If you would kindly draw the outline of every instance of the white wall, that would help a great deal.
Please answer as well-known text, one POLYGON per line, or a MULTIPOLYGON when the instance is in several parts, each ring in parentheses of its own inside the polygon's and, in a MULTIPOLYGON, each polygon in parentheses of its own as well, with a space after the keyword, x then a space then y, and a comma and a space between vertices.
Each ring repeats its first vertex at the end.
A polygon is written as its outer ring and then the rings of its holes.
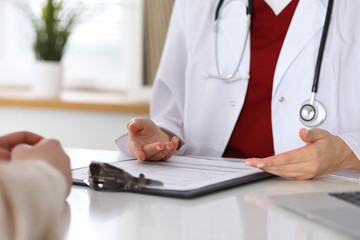
POLYGON ((115 150, 117 149, 114 143, 114 139, 121 134, 126 131, 126 125, 129 120, 134 117, 147 115, 110 113, 94 112, 83 111, 63 110, 33 109, 25 108, 0 107, 0 136, 14 131, 25 130, 32 131, 49 138, 56 138, 62 142, 63 147, 68 148, 87 148, 94 149, 115 150))

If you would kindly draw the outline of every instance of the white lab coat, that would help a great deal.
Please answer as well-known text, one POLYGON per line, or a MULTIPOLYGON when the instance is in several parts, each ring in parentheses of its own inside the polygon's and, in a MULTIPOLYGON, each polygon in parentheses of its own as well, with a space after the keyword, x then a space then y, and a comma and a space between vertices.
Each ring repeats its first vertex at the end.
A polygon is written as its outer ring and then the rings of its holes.
MULTIPOLYGON (((167 38, 158 72, 155 80, 151 105, 151 117, 157 124, 182 138, 185 142, 179 151, 183 154, 221 156, 228 142, 243 105, 249 80, 242 80, 231 83, 225 83, 220 80, 203 78, 204 71, 216 74, 213 25, 217 0, 177 0, 175 3, 167 38)), ((299 121, 299 111, 304 101, 310 99, 317 55, 327 7, 327 0, 300 0, 287 33, 278 61, 273 82, 271 113, 275 153, 285 152, 305 145, 298 136, 300 129, 306 127, 299 121)), ((334 2, 333 12, 322 64, 317 97, 327 108, 327 118, 318 128, 325 129, 343 139, 360 159, 360 0, 343 0, 334 2)), ((219 29, 219 55, 220 73, 225 76, 233 71, 238 61, 243 42, 241 38, 245 35, 246 25, 245 7, 247 0, 225 1, 221 12, 222 20, 219 29)), ((250 41, 248 40, 242 63, 236 75, 237 76, 249 71, 250 51, 250 41)))

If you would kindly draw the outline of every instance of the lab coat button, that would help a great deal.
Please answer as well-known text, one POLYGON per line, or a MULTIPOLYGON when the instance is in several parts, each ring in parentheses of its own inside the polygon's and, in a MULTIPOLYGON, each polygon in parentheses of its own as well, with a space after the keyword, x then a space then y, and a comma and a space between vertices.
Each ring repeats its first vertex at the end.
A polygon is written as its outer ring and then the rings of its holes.
POLYGON ((233 101, 230 102, 230 103, 233 108, 235 106, 235 102, 233 101))
POLYGON ((280 101, 278 102, 282 102, 280 103, 284 102, 285 98, 284 97, 280 97, 278 100, 280 101))

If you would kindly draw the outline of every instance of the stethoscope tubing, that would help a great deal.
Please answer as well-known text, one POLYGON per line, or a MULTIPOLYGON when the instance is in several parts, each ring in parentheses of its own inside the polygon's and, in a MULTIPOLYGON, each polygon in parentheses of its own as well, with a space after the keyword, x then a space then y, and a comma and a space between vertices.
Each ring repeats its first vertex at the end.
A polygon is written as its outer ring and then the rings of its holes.
MULTIPOLYGON (((221 8, 224 2, 224 0, 220 0, 217 6, 215 13, 215 21, 217 21, 218 20, 221 8)), ((251 15, 253 15, 253 4, 252 0, 248 0, 247 15, 253 16, 251 15)))
POLYGON ((333 0, 329 0, 328 4, 327 11, 324 24, 324 28, 322 34, 317 60, 315 70, 314 78, 312 87, 312 91, 313 93, 317 93, 319 81, 320 73, 322 62, 323 56, 329 29, 331 16, 333 7, 333 0))
MULTIPOLYGON (((325 106, 315 99, 318 90, 321 67, 330 23, 332 13, 333 5, 334 0, 329 0, 322 33, 317 59, 315 67, 314 77, 311 92, 311 99, 305 102, 300 109, 300 119, 303 124, 310 127, 317 126, 325 120, 326 116, 326 110, 325 106), (315 115, 315 119, 308 119, 303 115, 304 109, 309 107, 312 109, 315 115), (316 118, 317 116, 321 116, 317 119, 316 118)), ((213 78, 222 80, 227 83, 233 82, 242 79, 248 79, 251 77, 249 75, 244 77, 242 76, 238 78, 233 79, 242 61, 242 59, 245 49, 246 42, 248 37, 251 25, 251 18, 253 14, 253 0, 248 0, 248 6, 246 12, 248 16, 248 34, 246 34, 245 44, 244 45, 242 54, 234 72, 231 74, 225 76, 221 76, 219 72, 218 56, 217 49, 217 37, 218 25, 220 13, 221 8, 225 0, 220 0, 216 8, 215 15, 215 29, 216 33, 215 44, 215 50, 216 64, 218 75, 214 75, 208 74, 204 77, 213 78)))

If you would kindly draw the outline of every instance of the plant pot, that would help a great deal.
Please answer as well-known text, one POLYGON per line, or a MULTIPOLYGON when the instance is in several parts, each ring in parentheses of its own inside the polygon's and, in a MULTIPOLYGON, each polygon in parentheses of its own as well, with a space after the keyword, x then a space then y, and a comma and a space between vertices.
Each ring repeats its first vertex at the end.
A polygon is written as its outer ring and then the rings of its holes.
POLYGON ((33 66, 32 85, 32 93, 33 97, 38 98, 58 98, 60 94, 62 86, 63 70, 63 66, 61 62, 49 61, 36 61, 33 66))

